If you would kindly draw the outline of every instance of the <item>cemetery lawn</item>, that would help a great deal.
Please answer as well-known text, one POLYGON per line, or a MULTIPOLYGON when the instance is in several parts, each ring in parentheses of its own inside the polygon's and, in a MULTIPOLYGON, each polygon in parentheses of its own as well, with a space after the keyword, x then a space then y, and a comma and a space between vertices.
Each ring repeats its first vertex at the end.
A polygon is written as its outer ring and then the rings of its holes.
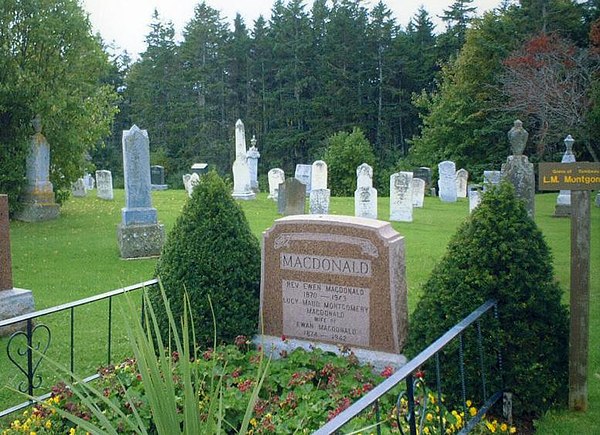
MULTIPOLYGON (((124 202, 124 190, 114 190, 115 201, 104 201, 96 198, 94 190, 84 198, 72 198, 62 206, 60 219, 34 224, 11 221, 11 241, 14 287, 33 290, 36 309, 47 308, 143 281, 152 278, 156 259, 120 260, 118 251, 116 229, 124 202)), ((393 223, 393 227, 406 238, 407 277, 409 292, 409 311, 413 310, 419 297, 420 288, 444 253, 448 242, 458 227, 468 216, 468 203, 465 198, 454 204, 441 203, 439 199, 426 197, 424 209, 415 209, 413 223, 393 223)), ((600 334, 600 208, 592 206, 590 321, 590 339, 588 373, 589 409, 586 413, 574 413, 563 410, 551 411, 537 423, 539 433, 592 433, 600 420, 600 342, 596 339, 600 334)), ((97 303, 75 311, 75 371, 85 375, 93 373, 99 364, 106 364, 107 303, 97 303), (77 346, 83 347, 90 338, 98 339, 98 345, 77 354, 77 346)), ((536 195, 536 221, 552 250, 556 277, 564 291, 563 302, 568 303, 570 256, 570 219, 552 218, 557 193, 536 195)), ((260 193, 256 201, 240 201, 252 230, 260 241, 262 232, 278 218, 275 202, 266 199, 267 193, 260 193)), ((159 221, 164 224, 167 234, 173 226, 187 198, 184 190, 153 191, 153 206, 158 209, 159 221)), ((67 365, 69 350, 68 339, 70 316, 66 313, 44 319, 52 330, 52 343, 47 355, 67 365)), ((21 379, 6 358, 7 338, 0 339, 0 382, 16 387, 21 379)), ((113 336, 113 361, 119 361, 130 353, 122 328, 116 327, 113 336)), ((330 213, 352 215, 354 211, 353 198, 331 198, 330 213)), ((0 391, 0 410, 23 400, 5 388, 0 391)), ((389 217, 389 198, 379 198, 379 217, 389 217)), ((52 377, 48 370, 41 369, 45 387, 51 385, 52 377)), ((119 319, 118 308, 113 316, 119 319)))

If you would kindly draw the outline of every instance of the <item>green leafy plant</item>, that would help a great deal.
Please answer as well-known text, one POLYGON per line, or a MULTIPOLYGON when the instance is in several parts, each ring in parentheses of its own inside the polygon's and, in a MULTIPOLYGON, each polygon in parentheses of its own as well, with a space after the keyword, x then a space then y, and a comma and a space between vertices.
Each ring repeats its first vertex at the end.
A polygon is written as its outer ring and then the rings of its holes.
MULTIPOLYGON (((260 252, 258 241, 251 231, 245 216, 239 205, 235 202, 225 184, 214 171, 203 175, 169 235, 156 268, 156 276, 160 277, 165 288, 175 317, 179 317, 183 313, 182 294, 186 291, 194 308, 194 324, 197 342, 206 345, 211 345, 213 340, 212 331, 213 322, 207 296, 212 298, 216 322, 219 326, 217 342, 232 342, 237 335, 253 335, 257 330, 259 304, 260 252)), ((162 331, 168 331, 168 317, 165 312, 158 291, 151 294, 162 331)))
MULTIPOLYGON (((528 216, 522 203, 515 196, 513 186, 503 182, 499 187, 486 192, 480 205, 459 229, 450 242, 446 254, 434 269, 423 289, 423 295, 412 315, 408 349, 412 356, 440 336, 467 314, 488 299, 495 299, 498 303, 498 324, 492 319, 485 322, 483 331, 487 364, 491 366, 495 349, 500 352, 503 363, 502 373, 494 373, 494 388, 501 388, 500 376, 504 376, 504 390, 514 393, 514 410, 516 415, 525 416, 540 415, 554 403, 563 401, 567 390, 568 314, 561 302, 562 291, 554 279, 550 251, 539 229, 528 216)), ((451 348, 443 355, 450 363, 443 366, 444 391, 460 391, 458 367, 458 345, 451 348)), ((464 361, 478 361, 478 350, 472 337, 465 336, 464 361)), ((476 380, 469 382, 475 396, 476 380)))
POLYGON ((353 196, 356 189, 356 171, 357 167, 364 163, 374 166, 376 159, 371 145, 361 129, 355 127, 351 133, 343 132, 339 132, 328 138, 327 143, 327 147, 323 159, 328 164, 328 171, 329 185, 333 196, 353 196))

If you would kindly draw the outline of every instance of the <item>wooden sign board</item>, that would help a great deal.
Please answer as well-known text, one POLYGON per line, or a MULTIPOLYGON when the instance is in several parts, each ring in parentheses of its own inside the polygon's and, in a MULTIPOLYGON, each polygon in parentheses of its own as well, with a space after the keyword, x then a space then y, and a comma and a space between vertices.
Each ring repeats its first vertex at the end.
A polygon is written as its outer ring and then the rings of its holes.
POLYGON ((600 189, 600 163, 594 162, 576 162, 574 163, 539 163, 539 173, 538 186, 539 190, 596 190, 600 189))

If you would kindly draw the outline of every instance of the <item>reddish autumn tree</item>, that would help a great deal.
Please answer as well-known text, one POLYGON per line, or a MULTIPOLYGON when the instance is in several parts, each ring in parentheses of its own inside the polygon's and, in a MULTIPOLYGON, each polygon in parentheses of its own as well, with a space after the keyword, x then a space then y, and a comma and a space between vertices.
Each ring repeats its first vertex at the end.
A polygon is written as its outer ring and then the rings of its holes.
POLYGON ((590 89, 594 73, 598 70, 598 55, 589 50, 580 48, 556 34, 541 33, 527 41, 521 48, 511 54, 504 62, 504 70, 501 76, 502 93, 506 96, 505 109, 524 119, 528 119, 537 154, 540 158, 547 151, 552 151, 552 145, 559 145, 567 134, 571 134, 585 144, 587 150, 592 158, 597 161, 598 150, 592 145, 586 132, 586 119, 591 107, 590 89))

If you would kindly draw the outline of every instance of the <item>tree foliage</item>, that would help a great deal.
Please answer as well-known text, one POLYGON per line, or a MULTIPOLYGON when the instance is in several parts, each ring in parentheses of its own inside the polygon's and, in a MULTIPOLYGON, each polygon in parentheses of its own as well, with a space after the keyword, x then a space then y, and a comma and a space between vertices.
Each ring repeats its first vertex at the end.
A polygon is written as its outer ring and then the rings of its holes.
POLYGON ((376 159, 373 151, 373 147, 360 129, 354 128, 351 133, 343 132, 339 132, 331 136, 327 141, 327 147, 323 159, 328 164, 328 174, 329 184, 333 196, 352 196, 356 188, 356 168, 362 164, 366 163, 373 167, 376 159))
MULTIPOLYGON (((257 332, 259 301, 260 267, 261 256, 258 241, 251 231, 241 207, 235 202, 225 184, 214 171, 201 178, 168 237, 154 272, 162 281, 176 319, 180 318, 183 313, 183 294, 187 292, 194 310, 194 327, 197 341, 207 346, 213 346, 213 321, 208 299, 209 295, 213 305, 219 342, 232 342, 238 334, 251 336, 257 332)), ((160 295, 157 291, 153 295, 163 331, 168 335, 168 323, 160 295)))
MULTIPOLYGON (((516 199, 512 185, 503 182, 500 187, 485 193, 481 203, 453 237, 443 258, 435 267, 423 290, 423 294, 412 316, 409 337, 409 351, 414 354, 421 350, 488 299, 495 299, 498 303, 498 326, 492 322, 483 334, 487 339, 486 356, 493 361, 496 351, 501 353, 503 364, 503 376, 505 391, 514 393, 513 412, 519 415, 538 416, 557 401, 564 402, 567 389, 568 347, 568 317, 566 308, 560 304, 562 291, 554 279, 550 251, 540 231, 528 216, 522 202, 516 199), (496 335, 497 326, 501 334, 496 335)), ((452 348, 445 353, 442 377, 445 391, 461 391, 457 364, 458 348, 452 348)), ((467 338, 465 361, 478 361, 479 355, 474 343, 467 338)), ((477 380, 469 379, 466 384, 474 390, 466 397, 479 397, 477 380)), ((500 387, 499 376, 496 372, 494 388, 500 387)))
POLYGON ((29 138, 33 133, 30 122, 36 114, 41 114, 43 125, 42 132, 49 141, 51 156, 50 178, 59 201, 68 194, 71 183, 83 174, 84 153, 100 143, 101 139, 108 134, 115 108, 116 95, 110 85, 102 85, 102 80, 108 72, 109 63, 100 41, 92 35, 90 23, 76 0, 5 0, 0 3, 0 150, 0 190, 9 194, 12 211, 25 182, 25 161, 29 138))

